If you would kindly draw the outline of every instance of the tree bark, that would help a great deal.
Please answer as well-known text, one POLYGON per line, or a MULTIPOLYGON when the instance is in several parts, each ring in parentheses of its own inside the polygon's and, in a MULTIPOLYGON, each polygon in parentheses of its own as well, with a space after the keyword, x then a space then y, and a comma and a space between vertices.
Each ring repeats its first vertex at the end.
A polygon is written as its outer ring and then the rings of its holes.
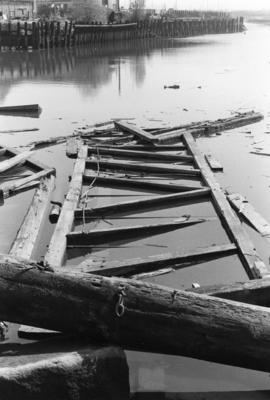
POLYGON ((38 268, 35 264, 18 262, 10 257, 3 256, 0 263, 0 314, 2 319, 34 326, 86 336, 88 340, 118 344, 124 347, 135 348, 139 350, 159 352, 185 356, 264 371, 270 372, 270 309, 183 291, 179 291, 139 281, 116 278, 108 278, 87 274, 65 274, 49 272, 38 268))

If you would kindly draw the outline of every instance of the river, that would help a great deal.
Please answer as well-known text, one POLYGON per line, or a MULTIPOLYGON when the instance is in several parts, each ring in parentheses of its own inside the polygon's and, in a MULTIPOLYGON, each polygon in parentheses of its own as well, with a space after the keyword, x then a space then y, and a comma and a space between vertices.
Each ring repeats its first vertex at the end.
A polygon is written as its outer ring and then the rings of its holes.
MULTIPOLYGON (((245 194, 255 207, 270 221, 269 193, 270 189, 270 158, 249 153, 259 146, 270 153, 270 26, 250 24, 246 33, 222 35, 207 35, 202 37, 130 43, 110 47, 93 49, 88 47, 73 49, 25 52, 0 52, 0 106, 7 105, 38 103, 43 108, 39 118, 29 118, 0 116, 0 130, 39 128, 37 132, 25 132, 13 134, 1 134, 1 145, 23 146, 32 141, 61 135, 72 134, 75 129, 113 118, 130 118, 142 126, 157 127, 225 117, 252 109, 262 112, 265 117, 263 121, 254 125, 225 132, 221 135, 201 138, 199 142, 202 150, 213 153, 223 164, 225 173, 217 174, 217 178, 224 189, 245 194), (169 89, 164 86, 179 84, 180 89, 169 89)), ((127 352, 130 371, 130 381, 132 392, 137 393, 135 399, 265 399, 270 397, 270 384, 269 375, 180 357, 127 352)), ((20 205, 15 197, 7 202, 6 207, 0 207, 1 226, 0 231, 0 251, 6 253, 17 230, 31 194, 30 192, 22 195, 20 205), (8 216, 10 212, 13 216, 12 222, 8 216)), ((72 168, 72 161, 63 161, 63 145, 36 152, 42 161, 57 168, 58 182, 64 181, 72 168)), ((259 253, 268 266, 270 253, 264 240, 247 227, 259 253)), ((193 282, 202 277, 193 272, 191 277, 188 268, 182 278, 193 282)), ((50 236, 49 229, 39 249, 40 254, 45 247, 50 236)), ((212 282, 211 275, 203 277, 204 284, 212 282)), ((217 272, 212 272, 216 281, 223 280, 217 272)), ((242 277, 236 272, 230 279, 238 280, 242 277)))

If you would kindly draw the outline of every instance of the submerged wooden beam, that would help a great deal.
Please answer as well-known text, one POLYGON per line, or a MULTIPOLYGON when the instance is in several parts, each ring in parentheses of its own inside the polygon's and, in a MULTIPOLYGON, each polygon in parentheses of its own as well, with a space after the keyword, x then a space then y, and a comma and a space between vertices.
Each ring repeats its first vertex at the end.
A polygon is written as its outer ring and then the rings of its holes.
POLYGON ((240 257, 248 275, 251 279, 260 278, 269 274, 270 272, 260 259, 249 237, 241 225, 240 221, 237 218, 230 207, 228 202, 225 196, 209 168, 191 133, 187 134, 183 135, 184 140, 191 153, 193 154, 196 166, 201 170, 203 181, 204 179, 205 184, 209 186, 211 190, 213 203, 232 242, 236 244, 238 248, 240 257))
MULTIPOLYGON (((127 277, 136 274, 148 272, 164 268, 171 268, 172 271, 186 267, 186 263, 190 263, 194 264, 212 259, 216 259, 234 254, 237 252, 236 246, 232 244, 226 244, 228 245, 212 246, 184 253, 179 252, 159 254, 145 258, 137 258, 120 261, 120 260, 111 261, 90 259, 84 261, 72 270, 77 272, 90 273, 105 276, 123 276, 127 277)), ((67 271, 71 269, 69 267, 65 267, 67 271)))
POLYGON ((149 180, 145 181, 138 179, 121 178, 117 178, 107 175, 103 173, 96 174, 91 171, 86 171, 83 178, 85 183, 89 182, 91 183, 95 178, 95 183, 109 185, 113 186, 117 186, 134 187, 149 190, 163 191, 172 192, 179 192, 195 190, 202 188, 203 187, 198 185, 192 184, 187 184, 173 183, 173 181, 169 181, 169 183, 154 181, 149 180))
POLYGON ((253 228, 254 228, 263 236, 270 240, 270 226, 269 222, 264 219, 253 207, 248 201, 247 199, 240 194, 231 194, 226 196, 233 208, 251 224, 253 228))
POLYGON ((173 174, 177 175, 184 176, 200 177, 200 170, 194 168, 182 166, 175 165, 148 163, 133 163, 128 161, 114 160, 109 160, 93 158, 91 159, 87 159, 86 164, 87 167, 97 167, 98 164, 102 168, 110 169, 114 170, 135 171, 143 171, 155 173, 162 173, 173 174))
POLYGON ((135 126, 123 121, 114 121, 115 126, 120 129, 124 131, 128 132, 132 134, 140 139, 142 139, 147 142, 149 142, 153 144, 157 142, 158 140, 155 136, 150 133, 143 130, 135 126))
POLYGON ((214 158, 211 154, 206 154, 208 155, 205 155, 206 160, 208 163, 212 171, 216 172, 221 171, 223 171, 223 168, 219 161, 214 158))
POLYGON ((80 197, 82 185, 83 175, 85 168, 85 161, 87 154, 87 146, 81 146, 75 165, 72 177, 67 195, 64 203, 62 209, 59 219, 49 245, 48 250, 45 256, 44 260, 45 264, 57 267, 61 266, 65 256, 66 248, 66 236, 72 229, 74 222, 74 212, 78 205, 80 197))
POLYGON ((270 371, 270 310, 267 308, 168 288, 130 279, 101 277, 89 274, 65 274, 48 272, 32 263, 25 263, 3 256, 0 262, 0 314, 2 319, 10 321, 78 335, 85 335, 86 339, 104 343, 107 342, 143 351, 152 351, 160 353, 168 353, 268 372, 270 371))
POLYGON ((17 112, 38 112, 40 109, 38 104, 28 104, 26 105, 8 106, 1 106, 0 108, 0 112, 10 112, 8 111, 17 112))
POLYGON ((27 260, 31 258, 39 235, 50 203, 50 199, 55 183, 55 178, 52 174, 49 178, 43 178, 40 183, 40 187, 36 191, 33 197, 31 204, 14 241, 9 252, 12 255, 21 258, 27 259, 27 260))
POLYGON ((212 296, 233 300, 245 303, 250 304, 267 307, 270 307, 270 278, 252 280, 245 282, 239 282, 228 284, 218 284, 214 285, 204 286, 197 288, 185 289, 189 291, 200 294, 206 294, 212 296))
POLYGON ((92 154, 97 155, 97 154, 108 155, 114 155, 118 157, 125 157, 138 159, 142 158, 143 159, 150 159, 157 160, 160 162, 172 161, 170 162, 184 161, 188 163, 192 163, 193 157, 189 155, 174 154, 158 153, 152 151, 134 150, 125 150, 121 148, 117 147, 117 148, 93 146, 88 146, 88 155, 92 154))
POLYGON ((152 196, 148 198, 143 199, 139 199, 123 202, 90 208, 82 209, 75 209, 75 218, 79 219, 96 216, 101 216, 105 214, 110 214, 128 211, 137 211, 149 207, 153 207, 159 205, 166 204, 170 204, 173 202, 182 202, 194 199, 196 200, 202 198, 208 197, 210 193, 210 189, 208 188, 201 189, 184 192, 173 194, 157 196, 152 196))
POLYGON ((85 245, 90 246, 94 243, 105 243, 109 241, 115 241, 122 240, 128 238, 133 238, 142 235, 142 236, 146 235, 149 236, 174 230, 190 226, 196 224, 201 223, 206 221, 204 219, 192 218, 193 219, 185 218, 181 218, 170 222, 159 223, 159 224, 144 225, 128 226, 106 229, 97 229, 87 232, 82 232, 78 231, 69 233, 66 235, 67 239, 67 246, 85 245))

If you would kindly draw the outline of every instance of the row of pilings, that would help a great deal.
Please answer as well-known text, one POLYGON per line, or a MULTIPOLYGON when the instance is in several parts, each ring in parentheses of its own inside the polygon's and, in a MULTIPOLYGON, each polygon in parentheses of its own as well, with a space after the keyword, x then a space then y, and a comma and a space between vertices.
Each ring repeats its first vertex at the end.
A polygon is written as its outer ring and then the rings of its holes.
POLYGON ((37 49, 76 46, 88 44, 104 43, 109 42, 118 42, 140 38, 161 37, 167 38, 172 37, 187 37, 208 34, 215 34, 240 32, 244 30, 244 25, 243 18, 198 18, 194 19, 156 20, 147 20, 136 23, 101 25, 97 24, 87 25, 79 25, 69 21, 61 22, 48 21, 30 22, 14 21, 0 23, 0 49, 26 49, 30 48, 37 49))

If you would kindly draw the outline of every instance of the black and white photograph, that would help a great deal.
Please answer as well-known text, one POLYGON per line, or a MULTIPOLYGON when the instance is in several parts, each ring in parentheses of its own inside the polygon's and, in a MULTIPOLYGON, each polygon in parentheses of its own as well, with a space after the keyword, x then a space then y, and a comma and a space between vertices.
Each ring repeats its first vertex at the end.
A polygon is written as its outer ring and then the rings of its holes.
POLYGON ((0 400, 270 400, 270 0, 0 0, 0 400))

